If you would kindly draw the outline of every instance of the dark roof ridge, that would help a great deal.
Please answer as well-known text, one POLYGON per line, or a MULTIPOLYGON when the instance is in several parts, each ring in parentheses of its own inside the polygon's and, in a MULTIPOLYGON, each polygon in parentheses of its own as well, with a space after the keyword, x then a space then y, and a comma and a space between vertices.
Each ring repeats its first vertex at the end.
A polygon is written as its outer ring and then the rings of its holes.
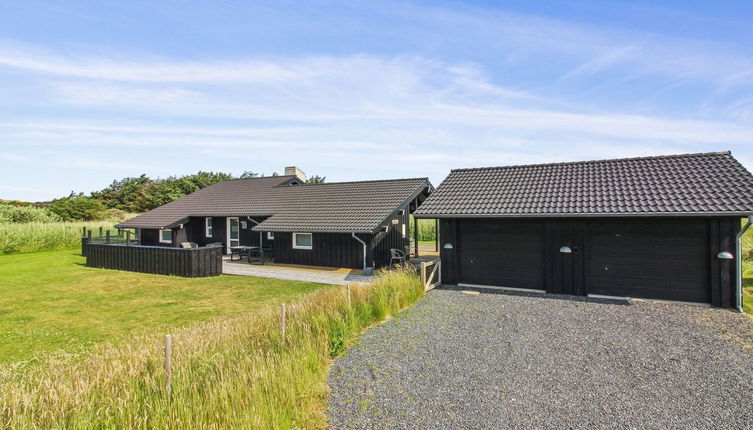
POLYGON ((260 176, 245 178, 236 178, 226 179, 222 181, 218 182, 219 183, 223 182, 238 181, 254 180, 263 179, 269 179, 273 178, 286 179, 296 178, 301 179, 294 175, 271 175, 269 176, 260 176))
POLYGON ((353 184, 373 183, 382 182, 394 182, 401 181, 422 180, 427 181, 430 179, 427 177, 413 177, 411 178, 403 178, 381 179, 367 180, 349 181, 333 182, 317 183, 315 184, 305 183, 297 186, 302 187, 325 186, 330 185, 353 184))
POLYGON ((613 162, 649 160, 660 159, 670 159, 694 157, 718 155, 731 155, 731 150, 726 151, 679 154, 674 154, 651 156, 604 159, 594 160, 546 163, 530 164, 519 164, 507 166, 496 166, 482 167, 462 168, 452 169, 451 172, 462 171, 485 170, 493 170, 502 169, 538 167, 572 165, 592 164, 613 162))

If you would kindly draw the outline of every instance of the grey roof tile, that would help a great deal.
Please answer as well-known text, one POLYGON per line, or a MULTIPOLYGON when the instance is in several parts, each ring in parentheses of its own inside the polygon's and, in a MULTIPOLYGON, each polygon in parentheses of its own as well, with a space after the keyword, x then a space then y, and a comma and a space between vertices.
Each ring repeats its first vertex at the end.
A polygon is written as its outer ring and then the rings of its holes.
POLYGON ((169 228, 187 221, 189 216, 247 216, 270 217, 252 229, 258 231, 353 232, 362 233, 371 232, 392 213, 426 188, 433 189, 427 178, 420 178, 312 184, 289 185, 297 179, 293 176, 270 177, 223 181, 121 223, 119 227, 132 228, 169 228))
POLYGON ((461 216, 535 216, 638 215, 753 214, 753 176, 727 152, 547 164, 463 169, 453 170, 432 195, 418 209, 416 216, 425 218, 461 216))

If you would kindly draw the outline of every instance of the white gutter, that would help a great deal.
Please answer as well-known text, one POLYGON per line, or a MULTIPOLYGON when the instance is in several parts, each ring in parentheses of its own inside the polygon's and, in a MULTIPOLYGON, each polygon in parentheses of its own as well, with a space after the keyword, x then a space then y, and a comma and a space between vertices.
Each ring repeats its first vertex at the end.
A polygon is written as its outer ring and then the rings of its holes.
POLYGON ((741 313, 743 312, 743 290, 742 267, 742 237, 751 226, 753 223, 753 215, 748 215, 747 222, 736 236, 736 310, 741 313))
POLYGON ((356 233, 351 233, 352 237, 361 243, 363 247, 363 270, 366 271, 367 267, 367 245, 365 241, 356 236, 356 233))

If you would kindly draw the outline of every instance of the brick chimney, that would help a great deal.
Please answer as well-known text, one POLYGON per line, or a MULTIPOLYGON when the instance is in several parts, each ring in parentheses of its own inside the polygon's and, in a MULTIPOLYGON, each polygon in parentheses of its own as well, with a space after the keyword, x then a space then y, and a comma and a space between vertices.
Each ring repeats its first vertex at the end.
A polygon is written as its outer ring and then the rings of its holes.
POLYGON ((293 175, 305 182, 307 178, 305 173, 299 168, 296 166, 288 166, 290 167, 285 167, 285 175, 293 175))

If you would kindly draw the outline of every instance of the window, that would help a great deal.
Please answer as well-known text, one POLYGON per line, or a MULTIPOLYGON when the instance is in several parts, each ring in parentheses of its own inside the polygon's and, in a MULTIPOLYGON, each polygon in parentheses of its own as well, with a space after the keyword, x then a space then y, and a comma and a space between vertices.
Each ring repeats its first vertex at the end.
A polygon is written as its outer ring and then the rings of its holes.
POLYGON ((213 225, 212 218, 210 217, 206 217, 205 220, 205 235, 208 239, 212 237, 213 229, 213 225))
POLYGON ((270 240, 274 240, 274 233, 272 232, 267 232, 267 239, 270 240))
POLYGON ((164 229, 166 230, 160 230, 159 235, 159 242, 162 243, 172 243, 172 230, 168 229, 164 229))
POLYGON ((305 249, 312 250, 312 233, 293 233, 293 249, 305 249))

